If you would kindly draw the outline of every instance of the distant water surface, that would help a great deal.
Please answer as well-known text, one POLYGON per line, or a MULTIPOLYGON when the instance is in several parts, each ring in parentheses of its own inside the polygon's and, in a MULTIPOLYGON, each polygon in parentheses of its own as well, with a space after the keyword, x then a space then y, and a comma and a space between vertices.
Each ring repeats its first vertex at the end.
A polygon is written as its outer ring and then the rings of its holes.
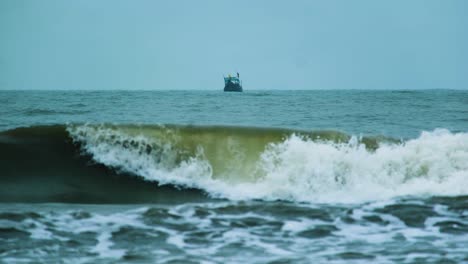
POLYGON ((453 131, 468 131, 468 92, 455 90, 394 91, 342 90, 335 91, 325 90, 323 91, 247 91, 243 93, 224 93, 220 91, 0 91, 0 102, 3 106, 0 113, 0 129, 5 129, 36 124, 93 123, 160 124, 223 125, 262 127, 275 127, 311 130, 325 129, 338 130, 354 134, 384 135, 398 137, 417 137, 422 130, 430 131, 440 127, 453 131))

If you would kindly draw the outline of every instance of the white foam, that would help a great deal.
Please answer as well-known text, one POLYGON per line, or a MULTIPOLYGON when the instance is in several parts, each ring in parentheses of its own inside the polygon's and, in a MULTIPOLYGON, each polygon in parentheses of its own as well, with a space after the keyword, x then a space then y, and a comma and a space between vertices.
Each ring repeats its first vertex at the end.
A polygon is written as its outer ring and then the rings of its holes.
POLYGON ((283 225, 281 230, 283 231, 287 231, 295 233, 298 233, 314 227, 318 225, 321 225, 326 224, 328 223, 320 220, 300 219, 298 221, 296 220, 285 221, 283 225))
POLYGON ((96 246, 94 247, 93 251, 99 254, 100 257, 105 258, 111 258, 118 259, 122 258, 125 254, 126 250, 122 249, 114 249, 110 248, 115 244, 110 240, 112 236, 112 234, 107 229, 106 231, 101 233, 98 237, 98 242, 96 246))
POLYGON ((114 248, 114 243, 112 240, 112 234, 120 230, 121 227, 130 226, 140 228, 147 229, 147 226, 139 220, 140 214, 143 211, 147 210, 147 208, 137 208, 139 209, 106 215, 95 214, 88 218, 80 219, 74 219, 71 213, 69 214, 63 214, 56 216, 49 216, 49 221, 53 221, 56 229, 61 231, 79 234, 89 232, 98 234, 96 245, 91 250, 91 252, 97 253, 100 258, 121 259, 126 253, 126 249, 114 248))
MULTIPOLYGON (((443 129, 422 133, 420 137, 401 144, 383 144, 373 151, 367 149, 354 138, 344 145, 325 141, 319 142, 293 135, 281 142, 268 145, 255 162, 255 170, 249 180, 235 182, 227 180, 233 176, 213 175, 210 162, 203 154, 203 147, 199 146, 199 151, 191 157, 176 164, 180 150, 156 137, 141 135, 131 135, 117 129, 88 126, 75 126, 68 129, 74 140, 81 142, 85 150, 93 156, 96 161, 115 168, 134 173, 149 181, 156 181, 161 184, 171 184, 203 189, 212 196, 239 200, 248 199, 283 200, 313 202, 358 202, 372 200, 382 200, 398 196, 413 195, 453 195, 468 194, 468 133, 452 133, 443 129), (161 149, 159 157, 144 152, 144 145, 159 145, 161 149), (140 143, 135 147, 125 147, 115 142, 130 139, 140 143)), ((245 175, 240 175, 238 179, 246 179, 245 175)), ((233 166, 243 166, 243 164, 233 164, 233 166)))
POLYGON ((34 239, 42 239, 49 240, 54 238, 53 234, 49 231, 47 230, 47 226, 40 222, 32 219, 25 219, 22 224, 26 226, 32 227, 34 228, 28 228, 27 231, 31 233, 30 237, 34 239))

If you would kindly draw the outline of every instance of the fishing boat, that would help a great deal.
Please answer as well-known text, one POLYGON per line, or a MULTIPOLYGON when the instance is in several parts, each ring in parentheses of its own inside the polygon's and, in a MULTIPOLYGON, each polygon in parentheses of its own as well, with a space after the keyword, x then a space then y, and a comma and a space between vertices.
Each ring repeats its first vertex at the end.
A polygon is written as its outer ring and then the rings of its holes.
POLYGON ((224 87, 224 91, 227 92, 243 92, 242 83, 239 78, 239 73, 237 73, 237 77, 229 75, 227 76, 229 77, 224 77, 225 86, 224 87))

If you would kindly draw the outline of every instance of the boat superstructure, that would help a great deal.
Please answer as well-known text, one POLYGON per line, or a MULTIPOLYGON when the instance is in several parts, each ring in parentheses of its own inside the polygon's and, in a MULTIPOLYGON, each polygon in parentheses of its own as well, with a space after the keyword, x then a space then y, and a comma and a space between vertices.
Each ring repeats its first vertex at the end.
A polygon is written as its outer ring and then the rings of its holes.
POLYGON ((242 83, 239 78, 239 74, 237 72, 237 76, 234 76, 228 75, 228 77, 224 77, 225 86, 224 87, 224 91, 227 92, 243 92, 242 83))

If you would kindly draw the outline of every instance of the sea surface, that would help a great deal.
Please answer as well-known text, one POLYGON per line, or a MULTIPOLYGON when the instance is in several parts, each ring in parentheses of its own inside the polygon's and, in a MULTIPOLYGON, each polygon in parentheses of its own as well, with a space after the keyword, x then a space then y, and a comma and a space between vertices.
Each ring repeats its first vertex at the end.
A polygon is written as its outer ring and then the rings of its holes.
POLYGON ((415 90, 249 91, 242 93, 224 93, 220 91, 0 91, 0 263, 343 263, 468 263, 468 91, 452 90, 415 90))

